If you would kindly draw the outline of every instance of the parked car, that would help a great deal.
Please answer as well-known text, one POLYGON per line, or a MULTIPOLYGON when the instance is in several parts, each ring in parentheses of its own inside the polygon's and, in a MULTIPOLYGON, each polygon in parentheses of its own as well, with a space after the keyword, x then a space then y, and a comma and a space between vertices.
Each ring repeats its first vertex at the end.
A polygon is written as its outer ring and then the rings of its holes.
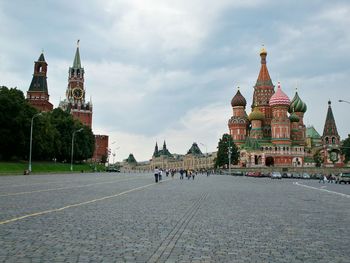
POLYGON ((307 173, 303 173, 302 176, 303 179, 310 179, 310 175, 307 173))
POLYGON ((340 184, 342 183, 346 184, 346 183, 350 184, 350 173, 341 173, 336 177, 336 181, 335 182, 340 184))
POLYGON ((292 178, 292 174, 288 172, 285 172, 282 174, 282 178, 292 178))
POLYGON ((279 172, 272 172, 271 175, 271 179, 282 179, 282 174, 279 172))
POLYGON ((119 172, 121 171, 117 168, 113 166, 109 166, 106 168, 106 172, 119 172))
POLYGON ((292 178, 296 178, 299 179, 303 177, 298 173, 293 173, 292 176, 292 178))
POLYGON ((251 171, 252 172, 247 172, 246 176, 251 177, 261 177, 262 173, 261 175, 261 172, 251 171))
POLYGON ((233 170, 232 175, 237 176, 243 176, 243 172, 241 171, 234 171, 233 170))

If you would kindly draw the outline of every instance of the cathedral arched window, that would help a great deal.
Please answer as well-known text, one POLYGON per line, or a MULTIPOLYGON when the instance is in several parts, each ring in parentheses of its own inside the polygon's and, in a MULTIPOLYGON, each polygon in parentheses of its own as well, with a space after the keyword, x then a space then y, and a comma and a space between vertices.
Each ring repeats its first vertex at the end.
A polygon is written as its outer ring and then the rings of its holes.
POLYGON ((335 141, 335 137, 332 137, 332 144, 333 144, 337 143, 335 141))
POLYGON ((327 136, 325 139, 326 144, 330 143, 329 142, 329 138, 327 136))

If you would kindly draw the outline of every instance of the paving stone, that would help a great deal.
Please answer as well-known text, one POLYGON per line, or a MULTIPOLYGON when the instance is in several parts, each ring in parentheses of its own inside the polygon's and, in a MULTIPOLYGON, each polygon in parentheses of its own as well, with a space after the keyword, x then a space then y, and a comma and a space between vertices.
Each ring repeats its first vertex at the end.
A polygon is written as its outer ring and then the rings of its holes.
MULTIPOLYGON (((156 254, 162 255, 157 262, 335 262, 350 262, 348 247, 350 236, 350 205, 346 197, 294 185, 292 180, 273 181, 269 179, 222 176, 197 176, 194 181, 181 181, 177 178, 123 195, 69 208, 0 225, 0 262, 145 262, 156 254)), ((110 196, 153 183, 153 176, 149 174, 85 174, 68 175, 33 175, 29 177, 13 176, 0 177, 0 221, 34 213, 64 207, 110 196), (4 196, 23 192, 30 193, 4 196), (65 188, 60 190, 52 190, 56 188, 65 188)), ((350 187, 343 185, 326 185, 326 189, 350 195, 350 187)), ((300 181, 315 188, 323 186, 316 181, 300 181)))

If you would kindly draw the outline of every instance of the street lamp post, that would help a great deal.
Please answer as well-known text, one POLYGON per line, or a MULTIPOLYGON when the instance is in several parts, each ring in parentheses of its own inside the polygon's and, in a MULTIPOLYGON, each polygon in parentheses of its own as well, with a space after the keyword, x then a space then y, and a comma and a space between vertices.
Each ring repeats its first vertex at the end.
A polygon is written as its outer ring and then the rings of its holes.
POLYGON ((350 104, 350 102, 345 100, 337 100, 340 102, 344 102, 350 104))
POLYGON ((33 122, 35 118, 43 114, 41 112, 36 114, 32 117, 31 122, 30 139, 30 146, 29 159, 28 172, 30 173, 32 170, 32 166, 31 162, 32 156, 32 140, 33 126, 33 122))
POLYGON ((229 165, 229 175, 231 175, 231 160, 232 148, 229 143, 228 151, 229 165))
POLYGON ((113 155, 113 165, 115 165, 114 159, 116 155, 116 150, 117 150, 121 147, 117 147, 114 151, 112 155, 113 155))
POLYGON ((75 133, 79 132, 83 130, 83 128, 80 128, 80 129, 73 132, 72 136, 72 140, 71 153, 71 163, 70 170, 73 171, 73 162, 74 146, 74 141, 75 133))

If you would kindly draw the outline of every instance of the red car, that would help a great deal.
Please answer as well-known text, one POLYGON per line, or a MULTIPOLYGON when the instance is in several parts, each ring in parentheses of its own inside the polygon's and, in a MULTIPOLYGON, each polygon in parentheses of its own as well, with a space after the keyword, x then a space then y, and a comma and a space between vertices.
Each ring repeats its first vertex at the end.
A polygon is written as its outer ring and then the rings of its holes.
POLYGON ((255 172, 247 172, 246 176, 253 177, 261 177, 262 176, 261 172, 253 171, 255 172))

